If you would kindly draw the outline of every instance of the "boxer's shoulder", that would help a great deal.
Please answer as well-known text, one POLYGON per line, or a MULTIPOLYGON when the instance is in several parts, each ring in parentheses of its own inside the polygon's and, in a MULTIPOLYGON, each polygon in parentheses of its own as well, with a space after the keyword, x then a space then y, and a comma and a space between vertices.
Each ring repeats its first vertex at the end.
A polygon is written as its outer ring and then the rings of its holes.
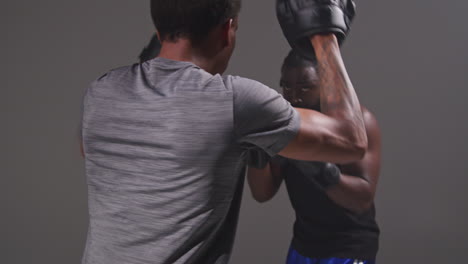
POLYGON ((378 129, 378 122, 376 116, 366 107, 362 105, 361 104, 361 109, 365 125, 367 130, 375 130, 377 127, 378 129))

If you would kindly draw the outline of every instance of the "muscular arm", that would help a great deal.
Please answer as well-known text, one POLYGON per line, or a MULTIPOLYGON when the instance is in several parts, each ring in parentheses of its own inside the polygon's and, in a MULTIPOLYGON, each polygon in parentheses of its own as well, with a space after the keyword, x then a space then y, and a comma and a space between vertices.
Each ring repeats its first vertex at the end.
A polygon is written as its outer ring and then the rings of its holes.
POLYGON ((299 112, 301 119, 301 124, 299 132, 295 139, 278 154, 292 159, 322 161, 338 163, 347 163, 359 160, 363 157, 367 147, 367 139, 362 115, 359 102, 342 60, 338 44, 335 35, 314 35, 311 39, 317 58, 320 78, 321 104, 322 113, 306 109, 295 109, 299 112))
POLYGON ((381 146, 380 145, 380 131, 376 119, 370 112, 365 109, 363 109, 364 118, 369 142, 369 146, 364 158, 360 161, 340 166, 342 172, 339 183, 326 191, 327 195, 336 203, 356 213, 361 213, 370 208, 373 202, 379 175, 380 167, 381 146))
MULTIPOLYGON (((364 118, 367 134, 369 141, 369 147, 363 159, 357 162, 341 165, 341 173, 340 182, 326 191, 327 195, 336 203, 343 207, 356 213, 360 213, 370 208, 373 202, 379 177, 381 148, 380 143, 380 131, 375 117, 368 110, 363 109, 364 118)), ((265 202, 271 199, 277 192, 283 180, 279 164, 273 160, 262 169, 248 168, 248 182, 253 198, 259 202, 265 202)))

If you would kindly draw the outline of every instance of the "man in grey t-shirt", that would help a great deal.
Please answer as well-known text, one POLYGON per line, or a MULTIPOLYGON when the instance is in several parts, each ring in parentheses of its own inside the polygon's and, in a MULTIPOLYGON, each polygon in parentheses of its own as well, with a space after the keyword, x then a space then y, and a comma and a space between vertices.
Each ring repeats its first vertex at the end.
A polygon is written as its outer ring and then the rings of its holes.
MULTIPOLYGON (((333 101, 334 110, 324 114, 304 109, 295 109, 275 91, 256 81, 234 76, 222 76, 234 49, 240 0, 163 1, 152 0, 152 13, 162 44, 160 56, 142 63, 112 70, 94 81, 85 94, 83 105, 82 136, 88 185, 90 222, 86 247, 82 264, 173 263, 227 264, 232 247, 237 223, 247 158, 253 153, 266 153, 270 156, 279 154, 290 158, 336 162, 348 162, 361 158, 367 144, 357 97, 350 82, 338 82, 325 90, 338 95, 333 101)), ((311 37, 315 47, 328 45, 332 50, 325 56, 317 55, 318 59, 341 60, 334 35, 311 37)), ((341 65, 332 69, 323 68, 325 74, 348 77, 345 70, 341 65)), ((262 165, 258 162, 250 156, 251 165, 262 165)), ((332 103, 324 99, 324 104, 332 103)))

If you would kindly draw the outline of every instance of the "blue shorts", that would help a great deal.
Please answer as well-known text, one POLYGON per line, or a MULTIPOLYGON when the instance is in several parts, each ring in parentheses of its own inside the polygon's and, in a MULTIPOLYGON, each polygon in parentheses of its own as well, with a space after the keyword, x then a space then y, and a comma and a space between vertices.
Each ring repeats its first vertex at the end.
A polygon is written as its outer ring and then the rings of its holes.
POLYGON ((289 250, 286 264, 375 264, 375 261, 371 261, 355 259, 332 258, 311 258, 305 257, 301 255, 295 250, 291 247, 289 250))

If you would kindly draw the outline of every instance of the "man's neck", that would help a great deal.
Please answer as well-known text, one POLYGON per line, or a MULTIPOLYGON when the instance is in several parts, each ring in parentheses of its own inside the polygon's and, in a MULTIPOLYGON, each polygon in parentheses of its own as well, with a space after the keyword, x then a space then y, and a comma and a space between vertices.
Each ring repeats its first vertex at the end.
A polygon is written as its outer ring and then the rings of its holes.
POLYGON ((202 53, 200 49, 194 48, 190 40, 186 39, 179 39, 175 42, 163 41, 159 57, 177 61, 183 61, 190 62, 196 65, 202 69, 214 75, 217 73, 216 66, 216 62, 212 59, 210 59, 207 55, 202 53))

